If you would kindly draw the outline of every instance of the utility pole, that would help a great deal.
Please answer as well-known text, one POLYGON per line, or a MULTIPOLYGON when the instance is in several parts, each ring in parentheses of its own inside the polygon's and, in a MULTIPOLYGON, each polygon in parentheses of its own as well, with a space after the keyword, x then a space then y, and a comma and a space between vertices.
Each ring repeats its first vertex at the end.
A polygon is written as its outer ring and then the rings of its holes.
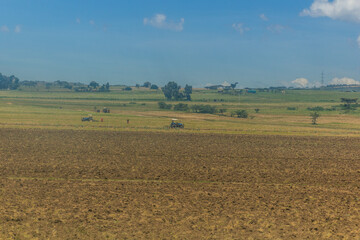
POLYGON ((323 88, 324 84, 324 71, 322 71, 321 78, 321 85, 323 88))

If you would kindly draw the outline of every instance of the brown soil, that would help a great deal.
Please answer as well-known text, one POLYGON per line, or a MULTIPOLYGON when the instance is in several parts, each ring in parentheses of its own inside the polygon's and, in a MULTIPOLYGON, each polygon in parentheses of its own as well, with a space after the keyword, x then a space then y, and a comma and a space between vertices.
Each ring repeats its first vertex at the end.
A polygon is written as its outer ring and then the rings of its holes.
POLYGON ((114 132, 0 129, 0 239, 297 239, 321 239, 358 238, 360 234, 360 179, 360 138, 258 136, 131 132, 114 132))

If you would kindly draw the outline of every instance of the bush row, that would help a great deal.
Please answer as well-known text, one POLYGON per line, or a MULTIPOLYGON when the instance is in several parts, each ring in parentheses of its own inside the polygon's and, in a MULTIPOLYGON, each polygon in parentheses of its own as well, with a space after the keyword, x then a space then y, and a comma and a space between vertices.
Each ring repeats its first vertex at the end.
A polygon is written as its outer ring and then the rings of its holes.
MULTIPOLYGON (((165 103, 166 102, 158 102, 158 105, 160 109, 172 109, 176 111, 190 111, 196 113, 202 113, 213 114, 220 113, 222 114, 226 112, 226 109, 217 109, 215 106, 198 104, 189 106, 188 104, 180 103, 174 105, 165 103)), ((238 110, 231 113, 231 116, 236 116, 240 118, 246 118, 248 117, 248 113, 244 110, 238 110)))

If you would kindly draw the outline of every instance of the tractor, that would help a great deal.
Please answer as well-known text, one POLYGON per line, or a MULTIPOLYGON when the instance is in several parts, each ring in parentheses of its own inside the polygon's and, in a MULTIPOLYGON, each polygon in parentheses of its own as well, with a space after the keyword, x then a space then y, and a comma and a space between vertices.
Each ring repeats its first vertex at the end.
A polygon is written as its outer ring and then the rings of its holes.
POLYGON ((102 111, 104 112, 102 113, 110 113, 110 109, 105 107, 104 107, 102 111))
POLYGON ((172 119, 172 121, 170 125, 170 128, 175 128, 173 129, 178 128, 184 128, 184 124, 177 121, 177 119, 172 119))
POLYGON ((97 122, 97 120, 93 119, 92 115, 90 113, 88 117, 85 117, 81 118, 81 121, 85 122, 83 121, 93 122, 97 122))
POLYGON ((90 122, 94 121, 92 116, 88 116, 90 117, 84 117, 81 119, 84 123, 84 121, 90 121, 88 122, 92 121, 90 122))

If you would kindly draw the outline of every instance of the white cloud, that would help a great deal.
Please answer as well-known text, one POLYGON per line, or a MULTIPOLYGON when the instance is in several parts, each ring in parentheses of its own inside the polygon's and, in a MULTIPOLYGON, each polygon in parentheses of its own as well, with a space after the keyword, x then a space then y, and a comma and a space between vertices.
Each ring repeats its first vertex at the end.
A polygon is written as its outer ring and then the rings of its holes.
POLYGON ((244 34, 245 32, 250 30, 250 28, 245 27, 244 28, 243 23, 234 23, 232 26, 234 30, 240 33, 240 34, 244 34))
POLYGON ((260 19, 262 19, 264 21, 268 21, 269 20, 265 14, 261 14, 259 15, 260 19))
POLYGON ((351 78, 343 77, 345 78, 337 78, 331 79, 333 80, 329 83, 332 85, 352 85, 357 84, 355 85, 360 85, 360 82, 355 80, 351 78))
POLYGON ((320 82, 316 82, 312 84, 314 88, 318 88, 323 86, 324 85, 320 82))
POLYGON ((157 14, 151 18, 144 18, 143 22, 145 26, 146 25, 149 25, 160 29, 164 29, 169 30, 181 32, 183 29, 184 22, 184 18, 181 18, 179 22, 176 23, 171 21, 167 21, 167 16, 163 14, 157 14))
POLYGON ((20 25, 16 25, 14 31, 16 33, 20 33, 22 29, 20 25))
POLYGON ((309 82, 306 78, 298 78, 293 81, 291 83, 298 87, 304 88, 308 86, 309 82))
POLYGON ((0 31, 3 32, 9 32, 9 28, 5 25, 4 25, 0 27, 0 31))
POLYGON ((286 27, 282 25, 278 24, 274 24, 276 25, 271 25, 267 27, 267 30, 274 33, 281 33, 286 27))
POLYGON ((301 16, 322 17, 328 17, 332 19, 343 20, 347 21, 360 22, 360 0, 335 0, 331 1, 327 0, 315 0, 312 4, 309 9, 304 9, 300 14, 301 16))

